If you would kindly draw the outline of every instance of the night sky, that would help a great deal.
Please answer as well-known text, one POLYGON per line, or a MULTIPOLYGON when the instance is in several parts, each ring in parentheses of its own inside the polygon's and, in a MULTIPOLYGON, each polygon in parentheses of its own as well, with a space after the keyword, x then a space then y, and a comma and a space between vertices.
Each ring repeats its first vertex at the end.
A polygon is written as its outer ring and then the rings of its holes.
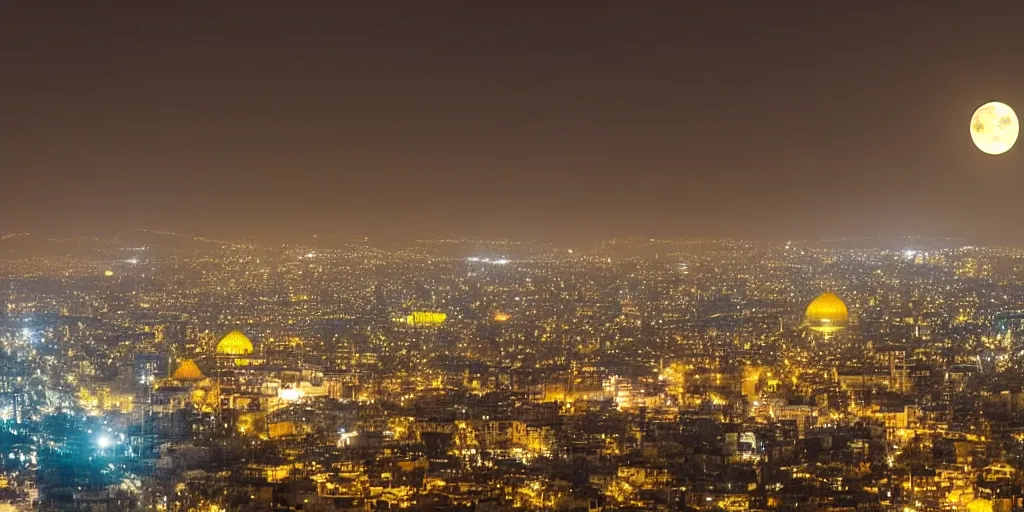
POLYGON ((3 173, 0 230, 58 233, 107 233, 135 226, 221 236, 340 233, 375 236, 446 235, 546 239, 632 236, 736 236, 767 239, 881 235, 955 236, 995 242, 1023 242, 1021 197, 1024 192, 1024 146, 999 157, 984 156, 970 143, 969 122, 973 109, 990 99, 1004 101, 1024 114, 1024 2, 742 2, 651 1, 361 2, 101 2, 28 0, 0 2, 0 169, 3 173))

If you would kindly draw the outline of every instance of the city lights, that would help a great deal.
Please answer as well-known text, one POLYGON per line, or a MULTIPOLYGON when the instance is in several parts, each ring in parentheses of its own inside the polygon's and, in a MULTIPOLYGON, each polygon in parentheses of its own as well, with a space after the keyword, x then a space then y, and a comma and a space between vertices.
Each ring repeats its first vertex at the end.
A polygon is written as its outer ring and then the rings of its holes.
POLYGON ((0 510, 167 512, 285 511, 1024 512, 1024 237, 1015 222, 1024 166, 1015 103, 1024 105, 1024 2, 565 2, 213 2, 8 2, 0 6, 2 218, 9 232, 0 234, 0 510))
POLYGON ((497 265, 504 265, 509 264, 510 260, 503 258, 498 258, 494 259, 486 257, 468 257, 466 261, 473 262, 477 262, 490 264, 497 265))

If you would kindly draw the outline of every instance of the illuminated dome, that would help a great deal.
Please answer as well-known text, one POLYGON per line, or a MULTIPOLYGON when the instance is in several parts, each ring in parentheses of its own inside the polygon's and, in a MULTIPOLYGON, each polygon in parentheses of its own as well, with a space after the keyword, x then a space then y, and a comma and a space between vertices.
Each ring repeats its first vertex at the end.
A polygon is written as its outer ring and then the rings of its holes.
POLYGON ((820 332, 833 332, 842 329, 847 325, 849 317, 848 310, 843 301, 833 293, 825 292, 810 302, 805 311, 805 324, 811 329, 820 332))
POLYGON ((220 339, 216 347, 216 353, 219 355, 229 355, 233 356, 248 355, 252 354, 254 350, 252 342, 241 332, 237 330, 233 330, 220 339))
POLYGON ((181 364, 175 371, 172 376, 172 379, 182 381, 188 381, 197 382, 205 379, 205 377, 193 360, 184 360, 181 364))

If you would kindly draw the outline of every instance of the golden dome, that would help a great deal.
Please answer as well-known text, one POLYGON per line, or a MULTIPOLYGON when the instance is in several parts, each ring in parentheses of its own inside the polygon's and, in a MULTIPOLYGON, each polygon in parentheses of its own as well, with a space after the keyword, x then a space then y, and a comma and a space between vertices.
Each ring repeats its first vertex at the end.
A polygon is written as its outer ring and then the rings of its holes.
POLYGON ((237 330, 233 330, 220 339, 216 347, 216 353, 219 355, 230 355, 235 356, 252 354, 254 350, 252 342, 241 332, 237 330))
POLYGON ((200 381, 205 379, 205 377, 193 360, 184 360, 172 375, 172 379, 182 381, 200 381))
POLYGON ((843 301, 833 293, 825 292, 810 302, 805 311, 805 324, 813 330, 823 332, 831 332, 841 329, 847 325, 849 318, 848 309, 843 301))

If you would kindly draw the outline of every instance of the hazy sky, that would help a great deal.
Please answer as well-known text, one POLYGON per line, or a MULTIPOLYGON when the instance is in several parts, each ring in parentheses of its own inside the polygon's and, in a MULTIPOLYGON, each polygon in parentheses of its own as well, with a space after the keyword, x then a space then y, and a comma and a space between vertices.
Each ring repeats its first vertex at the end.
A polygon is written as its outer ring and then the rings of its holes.
POLYGON ((1024 109, 1024 2, 511 1, 101 2, 26 0, 0 2, 0 168, 4 176, 0 213, 1 231, 108 232, 135 225, 216 235, 306 232, 381 234, 429 233, 531 237, 651 235, 729 235, 780 239, 834 235, 946 235, 1022 241, 1020 196, 1024 190, 1024 146, 1001 157, 987 157, 972 147, 968 130, 972 110, 994 98, 1024 109))

